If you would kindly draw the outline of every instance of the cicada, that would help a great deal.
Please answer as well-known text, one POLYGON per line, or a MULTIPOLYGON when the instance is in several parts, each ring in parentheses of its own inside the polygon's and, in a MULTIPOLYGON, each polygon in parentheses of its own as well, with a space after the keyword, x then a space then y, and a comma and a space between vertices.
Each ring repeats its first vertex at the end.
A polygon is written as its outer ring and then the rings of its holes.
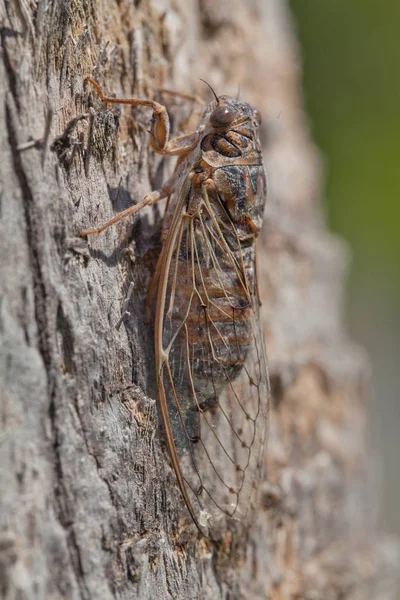
POLYGON ((98 233, 123 218, 168 196, 168 203, 163 222, 163 244, 148 296, 157 295, 155 317, 155 360, 159 406, 171 461, 179 487, 192 519, 201 533, 206 536, 217 532, 228 517, 245 523, 250 520, 256 500, 263 464, 268 421, 269 384, 265 346, 260 321, 260 309, 256 265, 256 242, 261 228, 266 197, 266 180, 259 137, 260 114, 248 104, 228 96, 218 96, 208 105, 196 130, 169 141, 169 120, 166 107, 152 100, 106 98, 97 82, 88 77, 102 101, 149 107, 153 110, 150 138, 151 147, 159 154, 179 157, 173 176, 163 186, 98 228, 81 232, 82 236, 98 233))

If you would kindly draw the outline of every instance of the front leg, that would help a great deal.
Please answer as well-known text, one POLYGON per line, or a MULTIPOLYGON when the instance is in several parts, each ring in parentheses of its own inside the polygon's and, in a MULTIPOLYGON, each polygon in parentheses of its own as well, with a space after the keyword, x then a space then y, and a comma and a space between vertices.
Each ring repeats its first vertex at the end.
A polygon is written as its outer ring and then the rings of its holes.
MULTIPOLYGON (((179 136, 172 140, 169 140, 170 123, 166 107, 154 101, 148 100, 111 98, 104 95, 101 88, 97 82, 88 76, 84 82, 93 85, 99 96, 102 101, 112 103, 145 106, 152 108, 153 114, 150 135, 150 142, 152 147, 157 153, 165 155, 179 155, 183 161, 185 157, 198 143, 200 131, 193 132, 185 135, 179 136)), ((98 234, 123 219, 148 206, 150 206, 173 193, 174 189, 175 178, 174 174, 170 180, 164 184, 160 190, 154 191, 149 194, 139 203, 130 207, 116 215, 111 219, 96 228, 84 230, 78 234, 82 237, 98 234)))
POLYGON ((169 141, 170 123, 168 113, 165 106, 155 101, 140 99, 121 99, 108 97, 104 95, 101 87, 94 79, 88 77, 84 80, 84 84, 89 83, 94 87, 101 100, 108 103, 144 106, 152 108, 153 112, 150 134, 150 144, 154 151, 160 154, 167 155, 182 155, 187 153, 195 147, 198 141, 199 135, 199 131, 194 132, 178 137, 173 140, 169 141))

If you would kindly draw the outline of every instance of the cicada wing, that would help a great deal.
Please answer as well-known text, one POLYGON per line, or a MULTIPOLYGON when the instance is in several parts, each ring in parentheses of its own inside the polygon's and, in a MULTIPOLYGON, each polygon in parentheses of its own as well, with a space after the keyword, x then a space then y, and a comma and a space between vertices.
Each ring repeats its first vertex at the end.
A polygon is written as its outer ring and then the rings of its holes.
POLYGON ((250 518, 263 465, 263 452, 267 430, 269 388, 265 347, 261 328, 255 278, 254 248, 242 249, 229 219, 216 218, 210 205, 204 205, 191 215, 185 212, 185 202, 181 199, 177 206, 170 233, 161 258, 162 263, 156 322, 156 357, 160 405, 170 454, 178 482, 192 517, 199 529, 205 534, 219 529, 227 517, 245 521, 250 518))
POLYGON ((198 410, 190 417, 194 424, 190 423, 192 430, 195 428, 198 439, 179 456, 192 505, 203 519, 207 519, 211 530, 219 529, 226 516, 247 523, 252 517, 263 466, 263 451, 266 439, 268 412, 268 384, 264 366, 263 339, 259 336, 255 336, 254 343, 247 357, 244 368, 234 380, 229 380, 221 393, 215 406, 206 410, 198 410))

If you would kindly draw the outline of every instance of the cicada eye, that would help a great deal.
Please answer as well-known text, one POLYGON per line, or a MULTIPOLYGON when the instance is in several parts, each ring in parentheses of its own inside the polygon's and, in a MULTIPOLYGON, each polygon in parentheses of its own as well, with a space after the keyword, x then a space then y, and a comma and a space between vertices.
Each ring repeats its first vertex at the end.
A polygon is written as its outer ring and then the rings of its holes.
POLYGON ((236 118, 236 110, 226 105, 221 105, 216 108, 210 115, 210 122, 213 127, 220 128, 229 126, 236 118))
POLYGON ((257 109, 255 109, 254 114, 255 112, 255 117, 259 125, 261 125, 262 121, 262 116, 259 110, 257 109))

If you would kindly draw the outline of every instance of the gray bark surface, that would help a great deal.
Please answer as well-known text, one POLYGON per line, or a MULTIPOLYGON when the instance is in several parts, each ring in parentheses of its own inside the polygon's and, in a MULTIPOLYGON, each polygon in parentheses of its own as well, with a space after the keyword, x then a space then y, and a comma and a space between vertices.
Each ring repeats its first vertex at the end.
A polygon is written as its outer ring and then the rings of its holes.
MULTIPOLYGON (((311 599, 392 599, 397 546, 377 532, 374 523, 375 499, 371 497, 365 398, 369 385, 367 359, 347 338, 343 327, 342 298, 348 253, 341 241, 328 234, 321 209, 321 161, 310 139, 302 105, 298 51, 288 9, 282 0, 212 0, 0 0, 1 36, 0 85, 0 241, 1 287, 0 310, 0 597, 7 599, 226 599, 230 598, 311 599), (85 242, 77 232, 102 222, 158 187, 171 171, 171 159, 160 159, 148 151, 149 110, 108 109, 82 86, 87 74, 97 78, 108 92, 121 97, 149 97, 161 86, 208 96, 198 77, 206 78, 219 92, 236 95, 239 82, 241 97, 259 109, 264 117, 265 162, 269 178, 269 194, 259 256, 262 313, 273 391, 266 474, 257 524, 244 536, 227 535, 222 543, 200 538, 188 517, 164 448, 157 417, 152 328, 144 322, 144 299, 160 246, 161 209, 155 207, 85 242), (117 328, 129 282, 135 287, 123 323, 117 328)), ((173 116, 174 133, 184 129, 194 104, 164 95, 173 116)))

